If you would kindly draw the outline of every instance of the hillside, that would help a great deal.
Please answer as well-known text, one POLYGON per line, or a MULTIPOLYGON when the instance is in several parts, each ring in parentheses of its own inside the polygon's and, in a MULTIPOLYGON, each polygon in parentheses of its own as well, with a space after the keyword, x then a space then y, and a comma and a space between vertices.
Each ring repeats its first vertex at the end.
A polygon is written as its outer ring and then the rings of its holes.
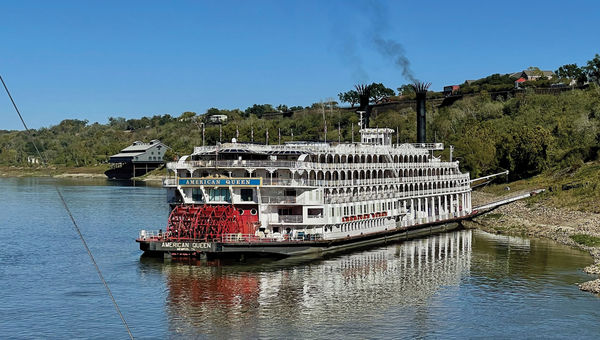
MULTIPOLYGON (((536 94, 527 92, 514 98, 493 100, 484 92, 477 96, 462 99, 447 107, 437 108, 428 105, 428 139, 440 141, 455 146, 455 158, 461 161, 461 167, 474 177, 503 169, 511 170, 511 179, 528 178, 549 169, 578 168, 582 163, 598 159, 600 132, 600 91, 595 85, 588 89, 569 91, 558 94, 536 94)), ((225 114, 229 119, 221 126, 208 124, 207 116, 186 112, 177 117, 166 115, 127 120, 120 118, 110 118, 107 125, 78 120, 65 120, 56 126, 34 130, 35 141, 51 164, 78 167, 100 166, 106 163, 110 155, 136 140, 160 139, 172 148, 168 157, 191 152, 194 146, 202 145, 202 127, 205 123, 205 143, 210 145, 218 141, 220 133, 223 143, 237 136, 240 142, 250 142, 253 134, 255 142, 265 143, 267 128, 269 132, 269 144, 279 143, 279 130, 282 142, 293 140, 323 140, 323 111, 317 104, 312 108, 296 111, 288 117, 278 116, 273 119, 259 119, 256 114, 235 110, 210 110, 209 114, 225 114)), ((27 166, 27 157, 35 154, 31 138, 23 131, 0 131, 0 166, 27 166)), ((403 109, 380 112, 371 122, 371 126, 399 128, 399 142, 413 142, 416 135, 415 110, 408 107, 403 109)), ((327 123, 327 141, 338 141, 338 126, 342 141, 352 141, 352 124, 356 141, 358 139, 357 114, 331 105, 324 110, 327 123)))

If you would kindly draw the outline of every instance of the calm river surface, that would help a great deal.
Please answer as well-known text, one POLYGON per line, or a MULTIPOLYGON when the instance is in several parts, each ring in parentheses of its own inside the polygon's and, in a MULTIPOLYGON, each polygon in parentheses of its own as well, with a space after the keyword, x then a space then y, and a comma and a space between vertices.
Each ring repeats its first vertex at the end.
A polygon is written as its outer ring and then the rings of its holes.
POLYGON ((477 231, 460 231, 308 262, 272 261, 246 263, 184 262, 173 263, 143 258, 134 240, 139 229, 163 229, 168 212, 163 188, 111 184, 105 181, 77 181, 31 178, 20 179, 0 178, 0 231, 2 238, 0 253, 0 338, 76 338, 125 339, 127 334, 60 202, 53 185, 57 181, 136 338, 349 338, 454 338, 458 337, 597 338, 600 333, 600 298, 578 290, 575 283, 591 279, 581 269, 593 261, 586 253, 547 241, 493 235, 477 231))

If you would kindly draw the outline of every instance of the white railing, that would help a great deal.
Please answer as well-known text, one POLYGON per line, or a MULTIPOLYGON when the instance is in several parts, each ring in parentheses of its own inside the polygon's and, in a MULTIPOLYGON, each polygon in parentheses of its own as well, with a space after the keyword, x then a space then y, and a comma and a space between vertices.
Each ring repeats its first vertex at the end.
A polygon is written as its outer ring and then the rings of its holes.
MULTIPOLYGON (((390 184, 394 185, 414 183, 457 180, 461 183, 466 183, 469 179, 469 173, 465 174, 448 175, 430 176, 395 177, 387 178, 358 179, 346 180, 319 180, 297 179, 263 178, 263 186, 310 187, 333 187, 335 188, 346 187, 382 185, 390 184)), ((163 186, 167 187, 172 186, 178 186, 177 178, 163 178, 163 186)))
MULTIPOLYGON (((271 242, 294 241, 307 241, 322 240, 322 234, 305 234, 301 236, 292 237, 290 234, 277 234, 277 236, 259 236, 252 234, 240 234, 224 234, 220 236, 215 240, 211 241, 218 241, 226 243, 253 242, 271 242)), ((152 230, 140 230, 138 237, 139 240, 159 240, 163 237, 167 236, 165 232, 152 230)))
POLYGON ((286 179, 274 178, 272 179, 267 177, 263 179, 263 186, 267 186, 271 185, 276 186, 290 186, 301 187, 305 186, 314 187, 322 185, 318 184, 316 180, 296 179, 286 179))
POLYGON ((245 144, 239 143, 223 143, 218 146, 206 146, 194 147, 194 154, 208 154, 218 152, 218 150, 229 149, 233 148, 247 150, 253 152, 264 153, 272 151, 302 151, 316 153, 361 153, 370 154, 375 151, 379 154, 386 153, 390 147, 404 151, 408 151, 412 150, 420 152, 423 150, 444 150, 444 143, 408 143, 388 145, 381 145, 354 143, 331 144, 322 142, 302 142, 292 143, 294 142, 281 145, 245 144))
POLYGON ((457 162, 423 162, 401 163, 329 163, 305 162, 300 164, 297 168, 308 170, 368 170, 372 169, 393 170, 413 169, 434 168, 442 168, 447 167, 452 168, 457 166, 457 162))
MULTIPOLYGON (((418 148, 432 150, 443 150, 444 148, 444 144, 442 143, 410 143, 413 147, 418 148)), ((403 144, 398 145, 399 146, 403 144)))
POLYGON ((194 168, 215 168, 213 167, 222 168, 266 168, 270 167, 277 168, 296 168, 298 163, 299 162, 293 161, 269 160, 199 160, 195 161, 188 161, 172 162, 168 163, 168 167, 173 168, 179 168, 183 167, 194 168))
POLYGON ((251 234, 225 234, 221 236, 220 241, 226 243, 259 242, 257 243, 266 242, 280 242, 289 241, 298 242, 319 240, 323 239, 322 234, 306 234, 302 236, 298 236, 294 237, 288 234, 279 235, 275 237, 271 236, 258 236, 251 234))
POLYGON ((274 242, 283 241, 283 239, 270 237, 262 237, 251 234, 243 234, 225 234, 221 236, 220 241, 226 243, 231 243, 252 242, 274 242))
POLYGON ((195 161, 170 162, 166 165, 171 169, 188 168, 186 169, 201 168, 260 168, 265 169, 270 168, 279 169, 277 168, 300 170, 336 170, 340 171, 349 170, 402 170, 406 169, 441 168, 456 168, 457 162, 423 162, 401 163, 333 163, 307 162, 292 161, 272 160, 216 160, 199 160, 195 161))
POLYGON ((142 240, 155 239, 161 237, 162 237, 166 234, 161 230, 140 230, 138 235, 138 239, 142 240))
POLYGON ((163 178, 163 186, 167 187, 168 186, 176 186, 178 185, 177 180, 177 178, 163 178))
POLYGON ((429 182, 440 181, 457 180, 466 182, 469 178, 469 174, 458 174, 456 175, 450 175, 428 176, 379 178, 365 179, 339 180, 325 180, 287 179, 270 179, 268 178, 263 180, 263 185, 274 185, 297 186, 302 186, 317 187, 321 186, 328 187, 343 187, 366 186, 389 184, 398 184, 422 182, 429 182))
POLYGON ((303 223, 303 216, 301 215, 279 215, 278 218, 279 223, 303 223))
POLYGON ((451 188, 443 188, 422 190, 404 191, 393 191, 365 194, 367 193, 361 193, 354 195, 341 195, 326 197, 325 199, 325 203, 342 203, 361 202, 369 200, 387 199, 407 198, 443 194, 460 194, 468 191, 469 187, 455 187, 451 188))
POLYGON ((304 201, 302 198, 294 196, 262 196, 261 198, 261 202, 264 203, 276 204, 293 203, 298 203, 302 204, 304 201))
POLYGON ((400 182, 407 183, 419 182, 430 181, 435 181, 458 180, 468 180, 468 174, 452 174, 448 175, 442 175, 422 176, 401 177, 400 182))

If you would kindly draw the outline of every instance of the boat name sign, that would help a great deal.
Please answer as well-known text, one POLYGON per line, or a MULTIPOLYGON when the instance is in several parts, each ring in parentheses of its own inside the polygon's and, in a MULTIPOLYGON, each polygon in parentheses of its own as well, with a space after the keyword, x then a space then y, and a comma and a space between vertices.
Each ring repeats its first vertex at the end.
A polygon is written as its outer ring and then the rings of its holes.
POLYGON ((178 182, 179 186, 184 187, 216 186, 214 187, 223 186, 250 187, 258 186, 262 186, 262 178, 179 178, 178 182))
POLYGON ((164 250, 177 251, 200 251, 209 250, 213 247, 211 243, 201 242, 162 242, 160 245, 161 250, 166 251, 164 250))

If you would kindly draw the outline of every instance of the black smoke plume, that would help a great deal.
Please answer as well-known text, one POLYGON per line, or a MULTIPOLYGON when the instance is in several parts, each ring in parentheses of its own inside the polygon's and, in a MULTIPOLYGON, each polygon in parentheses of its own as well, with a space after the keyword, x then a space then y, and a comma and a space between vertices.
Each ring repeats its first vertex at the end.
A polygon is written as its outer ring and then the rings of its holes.
POLYGON ((374 37, 373 42, 375 45, 377 51, 384 56, 393 59, 396 65, 401 68, 402 75, 412 83, 418 82, 413 73, 410 67, 410 62, 406 55, 403 46, 399 42, 392 40, 388 39, 384 39, 380 37, 374 37))

